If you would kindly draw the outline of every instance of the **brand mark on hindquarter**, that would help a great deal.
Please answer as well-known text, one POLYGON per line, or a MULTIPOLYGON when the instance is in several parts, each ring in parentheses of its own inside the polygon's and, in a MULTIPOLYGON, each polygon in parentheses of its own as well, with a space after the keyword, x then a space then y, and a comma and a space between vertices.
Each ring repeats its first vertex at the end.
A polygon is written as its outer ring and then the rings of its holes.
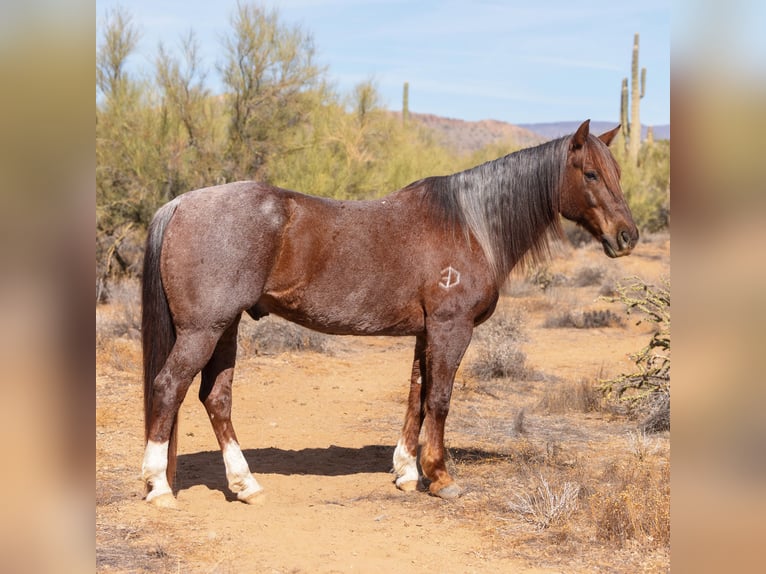
POLYGON ((442 270, 441 273, 440 280, 438 284, 441 288, 447 290, 459 284, 460 282, 460 272, 450 266, 442 270))

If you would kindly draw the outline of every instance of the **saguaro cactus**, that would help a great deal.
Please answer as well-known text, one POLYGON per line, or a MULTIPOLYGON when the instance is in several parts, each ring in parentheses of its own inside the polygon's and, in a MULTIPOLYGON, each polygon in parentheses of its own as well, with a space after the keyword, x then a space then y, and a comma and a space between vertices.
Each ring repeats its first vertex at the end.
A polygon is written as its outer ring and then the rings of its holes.
POLYGON ((640 88, 639 85, 639 34, 635 33, 632 54, 631 79, 631 114, 629 132, 629 136, 628 155, 630 160, 634 165, 638 165, 638 158, 641 141, 640 100, 644 97, 646 81, 646 68, 641 69, 640 78, 640 88))
POLYGON ((404 82, 403 91, 402 116, 403 125, 407 123, 409 114, 408 101, 408 96, 409 86, 408 82, 404 82))
POLYGON ((621 131, 620 133, 622 140, 623 151, 627 151, 627 146, 629 135, 628 104, 629 100, 628 91, 628 79, 623 77, 621 89, 620 112, 620 119, 621 131))

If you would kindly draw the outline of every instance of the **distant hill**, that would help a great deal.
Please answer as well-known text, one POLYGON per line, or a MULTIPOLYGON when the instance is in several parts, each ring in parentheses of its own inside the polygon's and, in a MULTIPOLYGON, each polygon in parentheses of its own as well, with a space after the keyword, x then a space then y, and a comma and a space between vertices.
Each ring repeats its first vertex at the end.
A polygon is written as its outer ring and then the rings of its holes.
POLYGON ((544 142, 547 138, 522 127, 508 123, 495 120, 467 121, 442 117, 430 114, 422 114, 410 112, 410 119, 423 125, 432 131, 442 144, 460 153, 469 153, 480 149, 492 143, 512 141, 521 147, 527 147, 544 142))
MULTIPOLYGON (((560 122, 523 124, 519 124, 520 127, 540 135, 547 140, 557 138, 574 132, 580 124, 580 121, 564 121, 560 122)), ((596 133, 602 133, 614 128, 618 122, 598 121, 591 121, 591 130, 596 133)), ((670 139, 670 124, 653 126, 654 136, 655 140, 670 139)), ((642 126, 642 138, 646 138, 647 126, 642 126)))
MULTIPOLYGON (((496 120, 467 121, 428 114, 410 112, 411 120, 423 125, 432 131, 441 144, 462 154, 476 151, 490 144, 511 141, 521 147, 528 147, 575 132, 581 121, 568 121, 544 123, 520 124, 516 125, 496 120)), ((591 121, 591 130, 599 134, 616 127, 616 122, 591 121)), ((670 125, 653 126, 655 139, 670 139, 670 125)), ((646 137, 646 126, 643 126, 643 137, 646 137)), ((400 116, 400 112, 393 112, 396 116, 400 116)))

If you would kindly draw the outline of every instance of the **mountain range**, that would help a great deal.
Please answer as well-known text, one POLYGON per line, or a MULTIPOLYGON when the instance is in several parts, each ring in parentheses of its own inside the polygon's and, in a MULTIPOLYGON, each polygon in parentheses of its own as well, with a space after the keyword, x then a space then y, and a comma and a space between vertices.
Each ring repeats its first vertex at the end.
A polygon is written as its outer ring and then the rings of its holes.
MULTIPOLYGON (((573 133, 582 121, 564 121, 547 123, 515 124, 494 120, 467 121, 433 115, 410 112, 410 119, 423 125, 432 131, 442 144, 460 153, 469 153, 480 149, 489 144, 510 141, 521 147, 527 147, 573 133)), ((617 122, 591 121, 591 130, 596 133, 602 133, 615 127, 617 122)), ((669 125, 652 126, 655 140, 670 139, 670 129, 669 125)), ((647 126, 642 126, 642 137, 646 137, 647 126)))
MULTIPOLYGON (((518 124, 518 126, 540 135, 548 139, 554 139, 574 132, 580 124, 580 121, 560 121, 562 122, 544 123, 518 124)), ((602 133, 614 128, 618 122, 610 121, 591 121, 591 130, 596 133, 602 133)), ((655 141, 656 140, 670 139, 670 124, 652 126, 655 141)), ((642 125, 642 139, 646 138, 647 131, 649 126, 642 125)))

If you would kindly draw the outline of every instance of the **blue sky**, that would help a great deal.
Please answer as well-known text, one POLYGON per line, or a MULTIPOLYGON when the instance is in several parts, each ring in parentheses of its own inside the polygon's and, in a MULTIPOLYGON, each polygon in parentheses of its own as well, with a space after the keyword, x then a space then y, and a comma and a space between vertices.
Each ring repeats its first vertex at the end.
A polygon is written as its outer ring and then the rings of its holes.
MULTIPOLYGON (((400 110, 403 82, 410 82, 410 110, 466 120, 494 119, 514 123, 546 122, 585 119, 618 121, 621 79, 630 74, 633 33, 641 34, 640 65, 647 68, 647 89, 641 104, 641 123, 653 125, 670 123, 670 3, 666 0, 617 1, 613 0, 493 1, 341 0, 286 0, 260 2, 269 7, 277 6, 284 25, 299 25, 313 36, 319 62, 326 65, 329 79, 340 93, 349 93, 358 82, 373 79, 387 108, 400 110)), ((236 6, 236 0, 203 1, 151 0, 114 1, 97 0, 97 26, 101 26, 106 11, 119 3, 129 11, 141 33, 140 46, 128 65, 133 72, 150 76, 159 41, 173 50, 182 35, 193 28, 199 40, 204 64, 208 69, 207 84, 215 92, 222 91, 216 65, 222 58, 222 38, 230 32, 230 17, 236 6)))

